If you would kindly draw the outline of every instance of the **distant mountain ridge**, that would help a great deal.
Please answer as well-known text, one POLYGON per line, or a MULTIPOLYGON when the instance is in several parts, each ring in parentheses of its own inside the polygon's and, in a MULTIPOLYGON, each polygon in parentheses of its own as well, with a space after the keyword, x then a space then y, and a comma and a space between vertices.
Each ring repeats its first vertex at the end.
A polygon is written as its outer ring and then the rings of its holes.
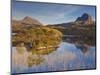
POLYGON ((28 16, 25 17, 21 20, 12 20, 12 26, 17 25, 17 26, 20 25, 30 25, 33 26, 31 25, 35 26, 42 25, 42 23, 37 20, 32 18, 28 16))
MULTIPOLYGON (((90 26, 95 25, 95 21, 94 23, 93 19, 91 15, 87 13, 82 13, 84 14, 80 17, 79 17, 73 22, 64 23, 51 25, 52 26, 64 27, 68 27, 75 26, 73 27, 78 26, 90 26)), ((49 26, 50 26, 50 25, 49 24, 49 26)))
POLYGON ((33 24, 37 25, 41 25, 43 24, 39 22, 39 21, 28 16, 27 16, 21 21, 25 24, 33 25, 33 24))
POLYGON ((75 22, 75 23, 79 24, 90 25, 94 23, 94 22, 91 15, 87 13, 84 13, 82 16, 77 18, 75 22))
MULTIPOLYGON (((83 26, 90 26, 95 25, 95 21, 94 23, 93 19, 91 15, 87 13, 83 13, 82 16, 81 16, 77 18, 76 19, 75 21, 66 23, 57 24, 47 25, 48 26, 52 27, 53 26, 62 28, 60 27, 64 28, 66 27, 70 27, 74 26, 72 27, 83 26)), ((43 24, 39 21, 36 19, 32 18, 28 16, 24 17, 23 19, 18 21, 19 20, 12 20, 12 26, 16 27, 17 29, 17 26, 22 26, 27 28, 30 27, 31 28, 32 27, 43 26, 43 24)))

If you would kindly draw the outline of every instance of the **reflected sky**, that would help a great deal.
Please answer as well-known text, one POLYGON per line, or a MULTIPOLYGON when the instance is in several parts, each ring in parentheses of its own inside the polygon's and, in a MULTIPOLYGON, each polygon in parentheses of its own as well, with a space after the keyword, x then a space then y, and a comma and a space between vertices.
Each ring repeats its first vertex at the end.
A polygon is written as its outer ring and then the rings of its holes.
MULTIPOLYGON (((54 71, 69 70, 84 69, 91 69, 95 68, 95 47, 93 47, 89 46, 88 51, 85 53, 83 52, 74 45, 76 44, 72 44, 65 42, 63 42, 59 45, 60 47, 52 53, 48 55, 42 55, 41 57, 45 59, 41 64, 37 65, 33 65, 32 67, 28 67, 27 65, 22 64, 22 63, 17 65, 17 68, 14 63, 12 66, 12 73, 22 73, 35 72, 39 72, 50 71, 54 71)), ((11 53, 15 53, 13 52, 16 51, 16 48, 12 48, 15 50, 11 53)), ((27 55, 26 58, 25 57, 21 57, 25 59, 27 58, 27 55)), ((19 58, 17 62, 20 61, 20 58, 19 58)), ((13 59, 12 62, 14 62, 13 59)))

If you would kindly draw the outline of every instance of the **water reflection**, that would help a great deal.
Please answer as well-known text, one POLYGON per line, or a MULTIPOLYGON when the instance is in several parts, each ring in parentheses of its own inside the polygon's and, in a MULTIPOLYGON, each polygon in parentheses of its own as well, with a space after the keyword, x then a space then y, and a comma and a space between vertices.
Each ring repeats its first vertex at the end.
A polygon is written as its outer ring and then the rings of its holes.
POLYGON ((87 53, 90 47, 93 46, 95 47, 95 38, 91 40, 90 37, 85 37, 87 36, 83 37, 78 35, 72 35, 68 36, 70 35, 65 35, 63 38, 64 43, 65 42, 68 42, 74 44, 75 45, 77 49, 81 50, 83 53, 87 53))
POLYGON ((42 55, 40 54, 32 54, 28 52, 25 48, 23 48, 24 52, 20 55, 21 54, 17 52, 17 48, 14 48, 13 46, 12 53, 12 73, 21 73, 34 72, 38 72, 53 71, 69 70, 84 69, 93 69, 97 66, 94 65, 96 64, 95 61, 95 46, 89 44, 85 42, 83 41, 85 40, 73 39, 74 40, 67 38, 67 40, 66 41, 61 43, 57 49, 47 54, 42 55))
POLYGON ((85 44, 75 44, 76 48, 82 51, 84 54, 88 52, 90 47, 89 45, 85 44))

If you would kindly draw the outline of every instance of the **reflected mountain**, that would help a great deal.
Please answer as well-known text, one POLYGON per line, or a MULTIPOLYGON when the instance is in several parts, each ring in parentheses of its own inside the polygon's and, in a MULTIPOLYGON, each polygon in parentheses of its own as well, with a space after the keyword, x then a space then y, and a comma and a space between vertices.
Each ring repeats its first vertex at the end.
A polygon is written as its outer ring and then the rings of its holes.
POLYGON ((35 55, 33 55, 30 51, 29 53, 25 47, 14 47, 14 49, 12 53, 13 53, 12 57, 13 55, 12 60, 13 62, 12 63, 17 66, 21 66, 19 65, 29 67, 35 66, 38 66, 40 64, 44 61, 44 58, 40 55, 33 54, 35 55), (23 63, 22 64, 22 62, 23 62, 23 63))
POLYGON ((92 40, 88 37, 84 37, 77 35, 64 35, 63 37, 63 41, 66 42, 74 44, 76 47, 78 49, 82 51, 82 53, 84 53, 88 52, 88 51, 91 46, 95 46, 95 41, 92 40))
POLYGON ((82 51, 82 53, 85 53, 83 54, 87 53, 90 47, 86 44, 77 44, 79 43, 75 44, 76 48, 82 51))

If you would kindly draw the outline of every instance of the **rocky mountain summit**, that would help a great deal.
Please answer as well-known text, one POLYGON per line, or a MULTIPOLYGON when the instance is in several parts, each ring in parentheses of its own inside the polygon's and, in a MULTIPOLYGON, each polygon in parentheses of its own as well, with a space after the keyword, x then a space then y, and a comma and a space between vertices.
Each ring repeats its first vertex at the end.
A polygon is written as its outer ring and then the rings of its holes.
POLYGON ((32 25, 41 25, 43 24, 39 22, 39 21, 28 16, 26 16, 22 21, 22 23, 32 25))
POLYGON ((75 22, 75 23, 85 25, 92 25, 94 22, 91 15, 87 13, 84 13, 82 16, 77 18, 75 22))
POLYGON ((57 27, 62 28, 67 28, 65 27, 69 28, 67 27, 73 27, 86 26, 94 26, 95 24, 95 22, 90 14, 86 13, 83 13, 81 17, 76 18, 76 20, 71 22, 63 23, 59 24, 49 25, 47 26, 53 27, 53 26, 57 28, 57 27))

